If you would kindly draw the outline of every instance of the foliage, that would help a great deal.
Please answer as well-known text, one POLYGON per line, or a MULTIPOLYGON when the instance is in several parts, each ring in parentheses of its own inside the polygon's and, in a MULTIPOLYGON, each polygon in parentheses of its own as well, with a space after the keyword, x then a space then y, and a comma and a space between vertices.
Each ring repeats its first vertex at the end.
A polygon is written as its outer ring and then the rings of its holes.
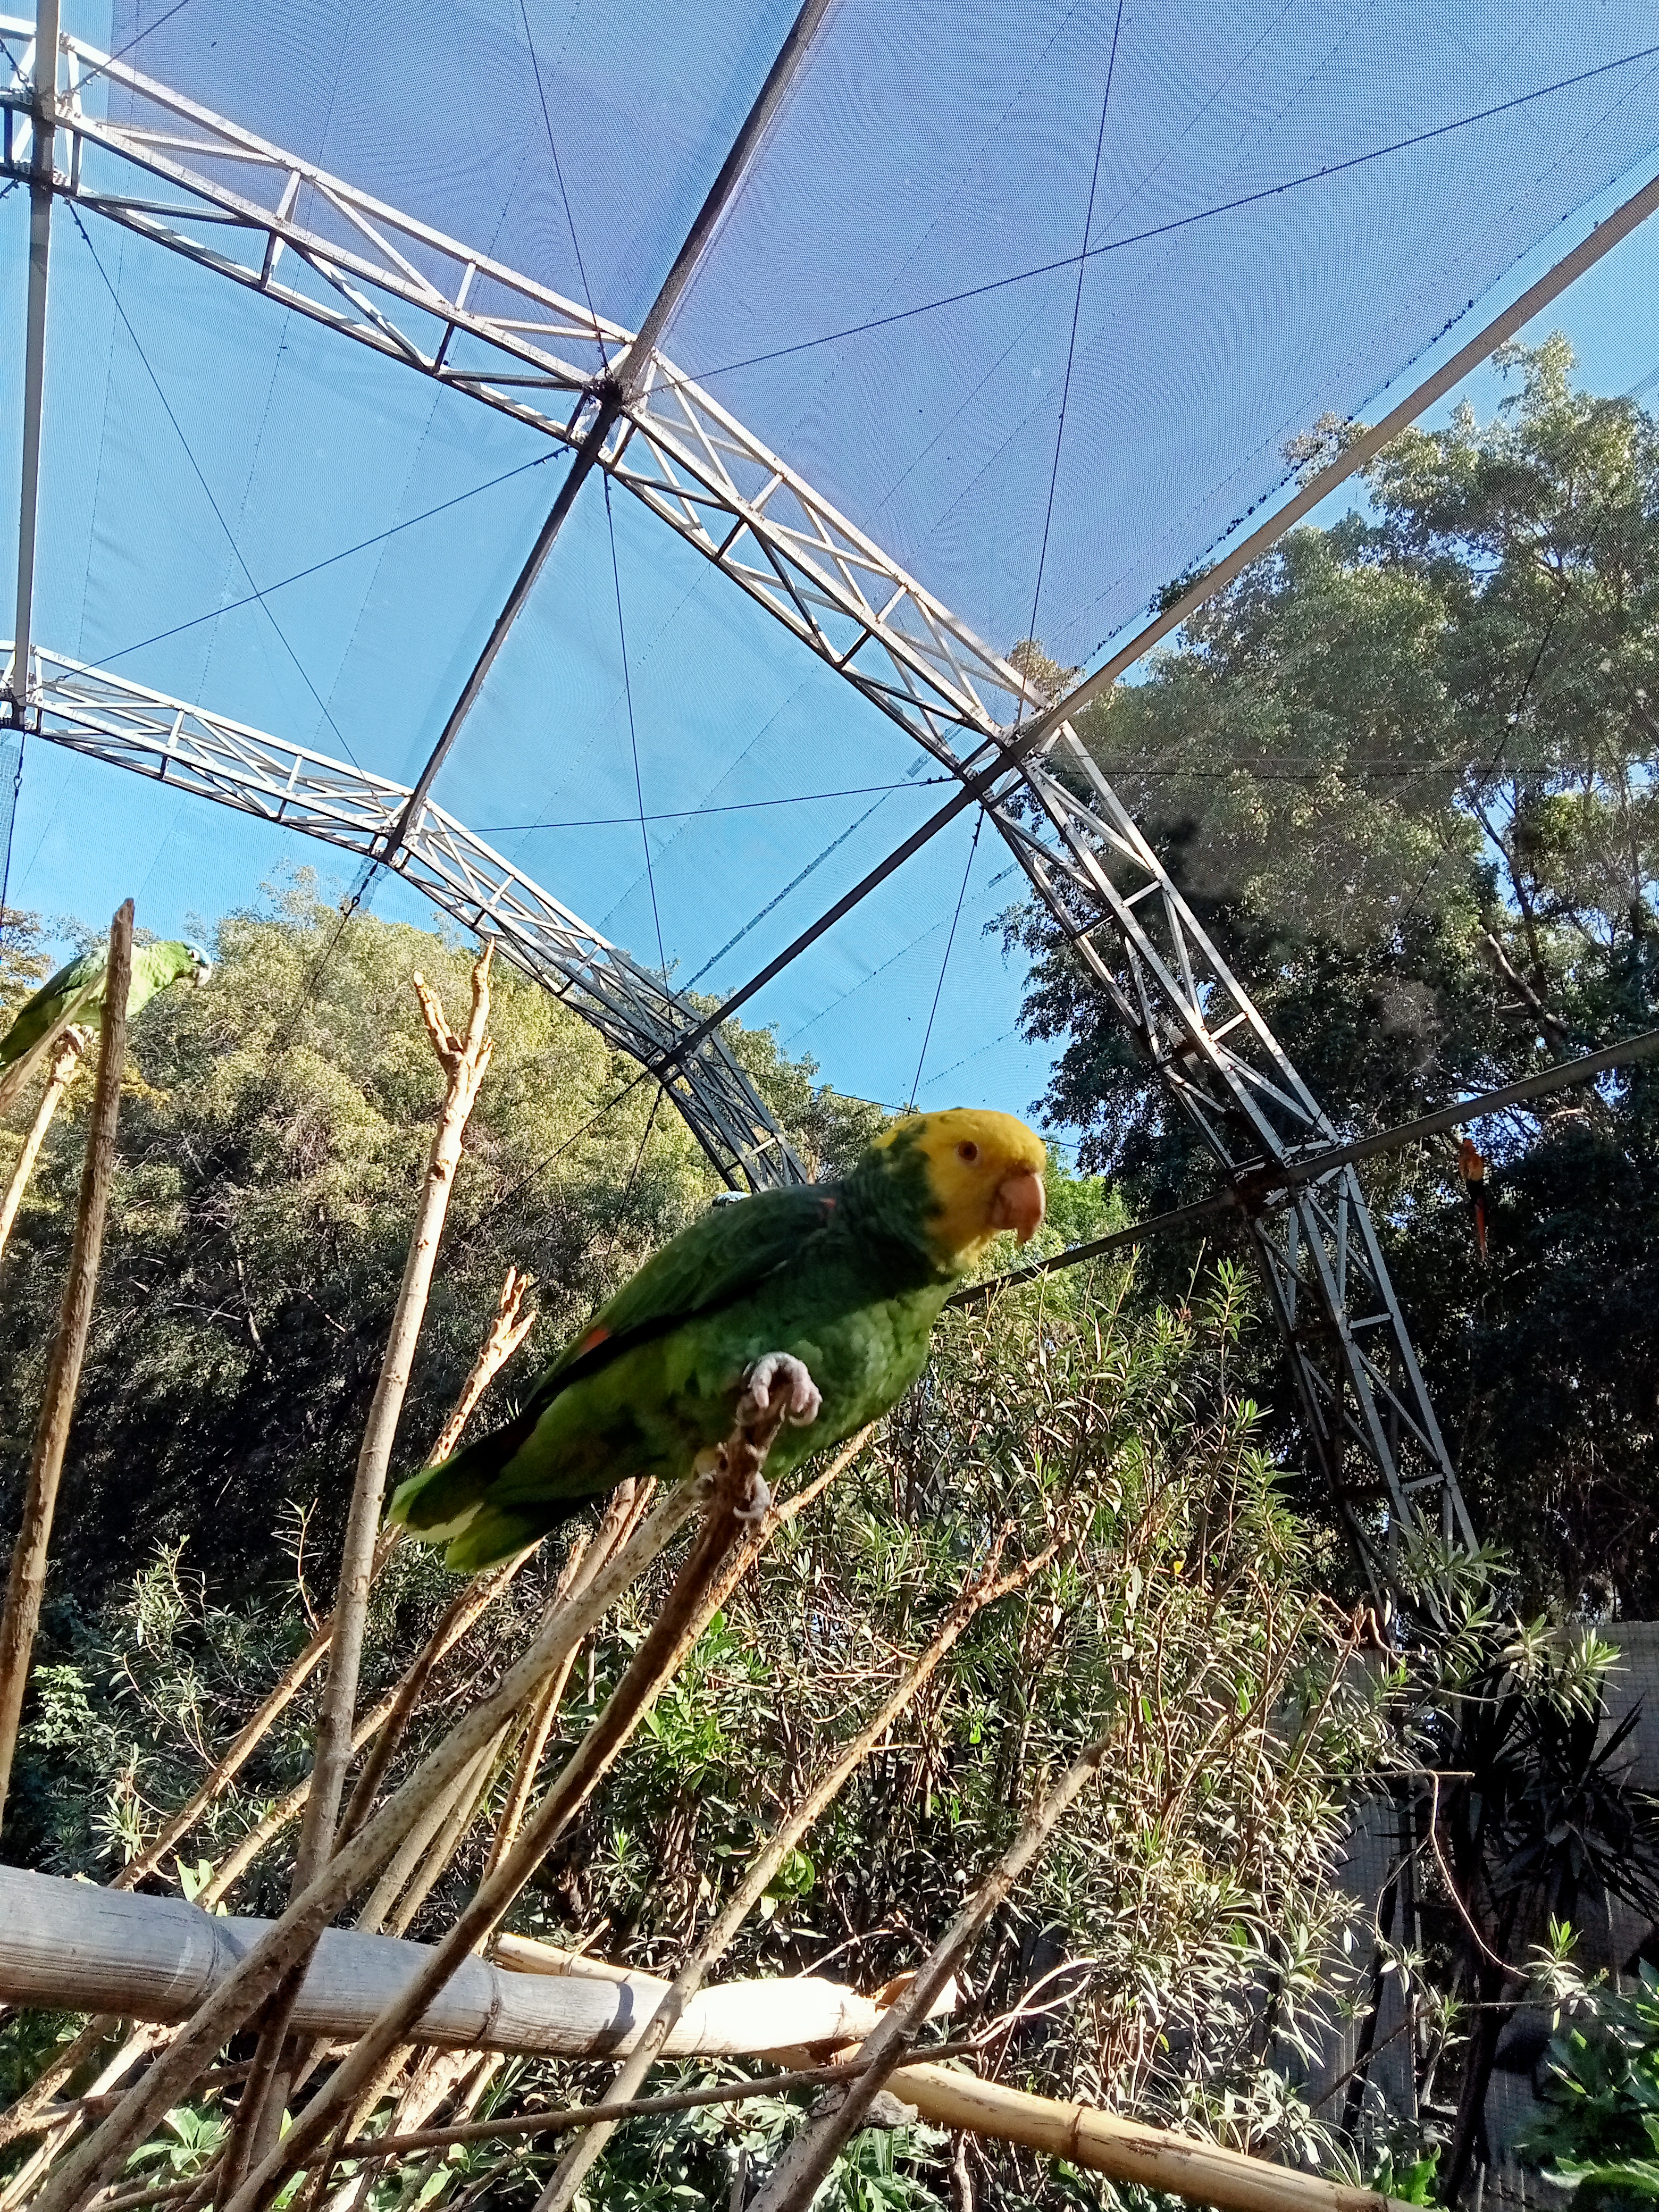
POLYGON ((1644 1961, 1633 1990, 1583 1989, 1551 2042, 1543 2109, 1519 2145, 1523 2158, 1544 2167, 1549 2179, 1572 2185, 1587 2212, 1631 2212, 1659 2201, 1659 1972, 1644 1961))
MULTIPOLYGON (((1079 729, 1319 1097, 1345 1127, 1364 1133, 1659 1019, 1659 425, 1637 404, 1577 391, 1562 340, 1500 357, 1515 386, 1485 425, 1463 408, 1443 430, 1404 434, 1367 471, 1368 512, 1293 533, 1201 610, 1145 674, 1082 715, 1079 729)), ((1648 1613, 1659 1600, 1659 1084, 1650 1066, 1486 1126, 1492 1265, 1478 1266, 1449 1142, 1367 1170, 1381 1233, 1477 1522, 1516 1554, 1534 1595, 1648 1613)), ((1085 1130, 1085 1164, 1114 1170, 1140 1211, 1176 1205, 1208 1188, 1211 1171, 1044 913, 1028 908, 1005 919, 1010 941, 1036 956, 1024 1024, 1063 1047, 1047 1107, 1085 1130)), ((1274 1358, 1251 1373, 1276 1443, 1288 1449, 1295 1413, 1274 1358)), ((1192 1253, 1167 1246, 1148 1256, 1156 1293, 1175 1294, 1192 1253)))

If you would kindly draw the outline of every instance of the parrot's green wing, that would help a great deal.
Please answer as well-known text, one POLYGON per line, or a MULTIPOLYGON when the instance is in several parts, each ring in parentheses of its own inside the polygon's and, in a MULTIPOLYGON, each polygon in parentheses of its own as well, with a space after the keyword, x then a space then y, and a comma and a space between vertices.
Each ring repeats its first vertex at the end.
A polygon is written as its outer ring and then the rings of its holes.
POLYGON ((36 1046, 76 1009, 76 1002, 101 981, 106 957, 101 947, 61 968, 23 1005, 0 1044, 0 1066, 9 1066, 36 1046))
POLYGON ((514 1510, 478 1521, 475 1509, 487 1508, 492 1486, 531 1439, 548 1407, 564 1390, 599 1372, 627 1351, 668 1334, 688 1320, 736 1301, 823 1234, 834 1218, 839 1194, 833 1188, 797 1187, 758 1194, 741 1203, 716 1206, 674 1238, 613 1297, 544 1372, 517 1418, 436 1466, 421 1470, 398 1486, 389 1515, 424 1535, 456 1535, 471 1510, 475 1522, 467 1544, 452 1543, 448 1564, 466 1571, 506 1556, 573 1510, 574 1499, 542 1513, 534 1526, 514 1510))
POLYGON ((674 1238, 617 1292, 546 1370, 526 1406, 526 1414, 536 1418, 562 1390, 642 1342, 666 1333, 684 1321, 731 1304, 800 1253, 806 1242, 823 1233, 834 1218, 837 1193, 820 1186, 797 1186, 763 1192, 738 1203, 716 1205, 674 1238))

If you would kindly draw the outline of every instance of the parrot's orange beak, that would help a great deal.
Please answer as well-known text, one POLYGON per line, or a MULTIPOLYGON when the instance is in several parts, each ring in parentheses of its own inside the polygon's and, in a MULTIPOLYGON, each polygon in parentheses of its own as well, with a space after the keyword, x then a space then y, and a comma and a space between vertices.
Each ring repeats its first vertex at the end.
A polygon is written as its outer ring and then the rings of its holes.
POLYGON ((1005 1177, 996 1189, 990 1211, 990 1224, 994 1231, 1014 1231, 1021 1245, 1028 1243, 1044 1218, 1046 1209, 1046 1191, 1042 1176, 1032 1170, 1020 1170, 1005 1177))

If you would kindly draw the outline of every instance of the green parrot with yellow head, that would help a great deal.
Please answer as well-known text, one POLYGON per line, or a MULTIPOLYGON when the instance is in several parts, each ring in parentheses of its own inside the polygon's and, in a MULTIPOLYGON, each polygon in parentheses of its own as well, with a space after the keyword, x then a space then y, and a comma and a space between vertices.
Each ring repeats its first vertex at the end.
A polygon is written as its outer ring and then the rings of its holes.
POLYGON ((789 1413, 771 1449, 767 1472, 774 1479, 889 1411, 922 1370, 942 1305, 997 1236, 1010 1231, 1026 1243, 1044 1218, 1046 1148, 1033 1130, 1007 1114, 958 1108, 906 1118, 885 1131, 842 1181, 770 1190, 709 1211, 665 1246, 600 1309, 545 1370, 515 1419, 398 1486, 389 1515, 419 1539, 445 1545, 447 1566, 474 1572, 509 1557, 629 1477, 678 1480, 731 1433, 738 1398, 746 1390, 763 1411, 774 1392, 787 1393, 789 1413))

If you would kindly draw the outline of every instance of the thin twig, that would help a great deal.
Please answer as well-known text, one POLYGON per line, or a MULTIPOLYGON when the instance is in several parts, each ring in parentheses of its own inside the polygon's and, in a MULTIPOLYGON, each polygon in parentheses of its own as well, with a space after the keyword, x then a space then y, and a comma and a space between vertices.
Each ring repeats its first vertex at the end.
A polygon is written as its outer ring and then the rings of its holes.
MULTIPOLYGON (((448 2146, 510 2136, 560 2132, 602 2122, 617 2123, 631 2118, 673 2112, 780 2094, 788 2090, 856 2080, 871 2062, 860 2057, 753 2078, 740 2082, 590 2106, 568 2107, 381 2137, 367 2136, 346 2142, 340 2155, 345 2158, 379 2159, 416 2149, 448 2146)), ((908 2050, 897 2063, 939 2062, 974 2055, 979 2045, 975 2039, 908 2050)))
POLYGON ((993 1873, 983 1881, 903 1994, 891 2006, 862 2047, 868 2065, 834 2111, 811 2123, 794 2141, 751 2207, 750 2212, 793 2212, 810 2203, 841 2149, 864 2122, 869 2108, 933 2003, 954 1976, 989 1918, 1001 1906, 1073 1801, 1096 1777, 1109 1747, 1103 1739, 1090 1746, 1036 1807, 993 1873))

